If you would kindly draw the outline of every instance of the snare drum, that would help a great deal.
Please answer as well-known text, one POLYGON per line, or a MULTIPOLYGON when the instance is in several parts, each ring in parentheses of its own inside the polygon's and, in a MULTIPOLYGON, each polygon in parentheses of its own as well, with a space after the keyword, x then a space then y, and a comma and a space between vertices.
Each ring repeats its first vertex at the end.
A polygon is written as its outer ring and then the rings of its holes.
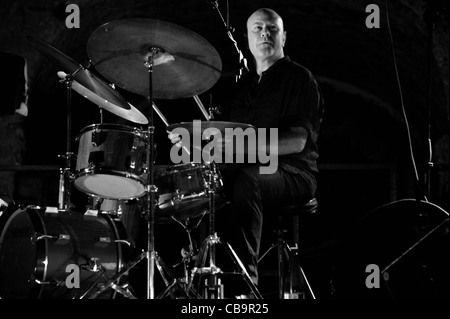
POLYGON ((91 295, 101 299, 110 299, 115 297, 116 293, 112 288, 108 288, 99 294, 101 286, 121 271, 128 252, 125 231, 121 223, 107 215, 90 215, 74 212, 49 213, 38 207, 31 206, 24 209, 18 209, 0 217, 0 299, 79 299, 83 297, 87 300, 91 295), (74 268, 78 269, 78 278, 69 276, 76 276, 74 268))
MULTIPOLYGON (((209 210, 209 170, 203 165, 192 163, 180 164, 164 168, 159 168, 155 173, 155 184, 157 188, 158 218, 163 221, 165 216, 169 218, 172 216, 176 218, 194 217, 203 213, 209 210)), ((216 198, 220 194, 216 192, 216 198)))
POLYGON ((115 124, 95 124, 83 128, 77 139, 79 143, 74 184, 79 190, 89 195, 103 198, 114 199, 133 199, 142 196, 145 192, 146 177, 147 139, 147 134, 139 129, 123 125, 115 124))

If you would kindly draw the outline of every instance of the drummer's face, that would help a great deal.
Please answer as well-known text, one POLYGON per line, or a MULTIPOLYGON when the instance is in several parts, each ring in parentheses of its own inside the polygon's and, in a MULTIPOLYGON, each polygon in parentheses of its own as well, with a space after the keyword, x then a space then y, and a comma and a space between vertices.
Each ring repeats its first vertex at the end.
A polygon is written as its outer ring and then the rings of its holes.
POLYGON ((283 49, 286 39, 286 33, 284 30, 282 19, 275 12, 264 10, 258 10, 250 16, 247 22, 247 32, 249 48, 256 60, 262 59, 273 58, 277 59, 284 56, 283 49))

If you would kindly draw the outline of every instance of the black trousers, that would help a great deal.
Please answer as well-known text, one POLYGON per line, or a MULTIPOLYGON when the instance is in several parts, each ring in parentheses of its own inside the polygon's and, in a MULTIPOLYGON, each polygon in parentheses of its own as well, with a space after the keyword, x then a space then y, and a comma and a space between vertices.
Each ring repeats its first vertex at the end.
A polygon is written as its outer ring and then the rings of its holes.
POLYGON ((261 174, 258 165, 242 165, 234 164, 227 166, 220 166, 219 170, 222 176, 224 193, 230 203, 229 214, 222 214, 222 218, 226 218, 226 228, 222 232, 222 237, 231 245, 246 268, 254 283, 258 285, 258 272, 257 267, 259 256, 265 214, 272 214, 277 213, 264 208, 268 205, 272 206, 307 202, 315 195, 317 184, 315 179, 310 173, 296 174, 286 171, 280 165, 274 174, 261 174))

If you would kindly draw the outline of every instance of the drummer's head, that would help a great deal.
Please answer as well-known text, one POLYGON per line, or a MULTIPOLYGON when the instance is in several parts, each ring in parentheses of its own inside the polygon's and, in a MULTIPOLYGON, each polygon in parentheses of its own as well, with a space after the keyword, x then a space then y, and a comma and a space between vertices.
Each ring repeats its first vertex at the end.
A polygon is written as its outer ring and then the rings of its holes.
POLYGON ((286 39, 286 33, 282 19, 274 10, 266 8, 262 8, 255 11, 247 20, 247 36, 249 48, 256 60, 267 59, 278 59, 284 57, 284 53, 283 49, 286 39))

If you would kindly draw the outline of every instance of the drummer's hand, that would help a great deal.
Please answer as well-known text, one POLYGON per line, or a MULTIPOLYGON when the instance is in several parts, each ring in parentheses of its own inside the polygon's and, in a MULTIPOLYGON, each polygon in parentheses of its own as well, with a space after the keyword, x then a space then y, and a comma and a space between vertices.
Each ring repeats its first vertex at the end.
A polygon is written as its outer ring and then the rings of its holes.
POLYGON ((171 143, 177 145, 175 146, 180 147, 182 146, 181 137, 179 134, 174 133, 167 131, 168 135, 168 137, 171 141, 171 143))

